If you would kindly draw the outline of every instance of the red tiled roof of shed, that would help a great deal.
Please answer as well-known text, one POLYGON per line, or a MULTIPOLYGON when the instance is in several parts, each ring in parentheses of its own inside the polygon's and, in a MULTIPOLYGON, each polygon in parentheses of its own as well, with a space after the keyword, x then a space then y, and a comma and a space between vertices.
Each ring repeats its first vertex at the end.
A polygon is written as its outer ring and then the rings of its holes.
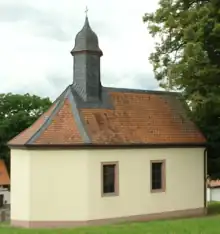
POLYGON ((9 176, 4 160, 0 160, 0 185, 10 185, 10 180, 9 176))

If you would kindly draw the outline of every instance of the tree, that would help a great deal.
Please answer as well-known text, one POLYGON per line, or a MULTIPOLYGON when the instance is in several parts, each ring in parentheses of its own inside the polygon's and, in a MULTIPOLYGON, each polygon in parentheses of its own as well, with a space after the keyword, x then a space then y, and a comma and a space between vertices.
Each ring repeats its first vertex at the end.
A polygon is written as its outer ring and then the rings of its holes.
POLYGON ((160 0, 158 9, 153 13, 147 13, 143 18, 144 22, 147 23, 148 29, 150 33, 155 39, 156 43, 155 50, 150 56, 149 60, 153 65, 155 76, 163 88, 170 90, 176 90, 182 92, 189 104, 192 111, 192 116, 205 135, 209 142, 208 154, 209 162, 208 160, 209 172, 211 175, 220 174, 220 144, 219 146, 220 138, 220 0, 160 0))
POLYGON ((7 94, 0 94, 0 158, 4 159, 6 163, 8 170, 10 169, 9 150, 6 144, 11 139, 25 129, 31 125, 40 115, 48 109, 51 104, 50 98, 43 98, 33 95, 26 94, 22 95, 9 93, 7 94))

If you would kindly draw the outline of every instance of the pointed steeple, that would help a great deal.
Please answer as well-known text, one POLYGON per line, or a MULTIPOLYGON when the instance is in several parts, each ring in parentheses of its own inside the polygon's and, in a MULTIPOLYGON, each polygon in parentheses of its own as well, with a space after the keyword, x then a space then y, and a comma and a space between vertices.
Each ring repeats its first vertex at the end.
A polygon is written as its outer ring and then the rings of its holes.
POLYGON ((101 100, 101 93, 100 68, 100 58, 103 54, 99 46, 98 38, 94 31, 91 29, 88 18, 86 14, 85 22, 83 27, 80 32, 76 35, 75 40, 75 45, 71 53, 74 57, 74 71, 73 86, 76 91, 81 98, 85 101, 92 101, 96 102, 101 100))
POLYGON ((76 35, 75 42, 75 46, 71 52, 72 56, 73 55, 78 52, 84 52, 86 51, 95 52, 101 56, 104 55, 99 47, 99 45, 98 38, 96 34, 91 28, 89 22, 87 14, 86 16, 84 25, 80 32, 76 35))

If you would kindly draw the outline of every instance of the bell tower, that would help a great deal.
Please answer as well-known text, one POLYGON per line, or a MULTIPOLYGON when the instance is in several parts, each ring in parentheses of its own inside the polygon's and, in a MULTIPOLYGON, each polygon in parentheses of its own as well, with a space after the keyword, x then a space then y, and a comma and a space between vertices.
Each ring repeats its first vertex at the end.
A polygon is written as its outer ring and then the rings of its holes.
POLYGON ((80 32, 76 36, 75 41, 75 45, 71 53, 74 58, 73 75, 73 86, 78 94, 85 102, 90 101, 99 101, 101 98, 101 93, 100 68, 100 59, 103 54, 99 46, 98 38, 91 28, 89 22, 88 17, 86 14, 85 22, 83 27, 80 32))

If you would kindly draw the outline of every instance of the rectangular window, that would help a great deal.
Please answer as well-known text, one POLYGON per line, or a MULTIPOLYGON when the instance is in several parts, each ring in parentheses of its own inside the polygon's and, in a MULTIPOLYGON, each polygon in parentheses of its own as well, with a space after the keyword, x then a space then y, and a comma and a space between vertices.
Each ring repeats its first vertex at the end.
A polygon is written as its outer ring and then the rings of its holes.
POLYGON ((154 192, 164 192, 165 190, 165 161, 151 161, 151 191, 154 192))
POLYGON ((102 194, 103 196, 110 195, 118 195, 118 162, 110 162, 108 163, 102 163, 102 194))

